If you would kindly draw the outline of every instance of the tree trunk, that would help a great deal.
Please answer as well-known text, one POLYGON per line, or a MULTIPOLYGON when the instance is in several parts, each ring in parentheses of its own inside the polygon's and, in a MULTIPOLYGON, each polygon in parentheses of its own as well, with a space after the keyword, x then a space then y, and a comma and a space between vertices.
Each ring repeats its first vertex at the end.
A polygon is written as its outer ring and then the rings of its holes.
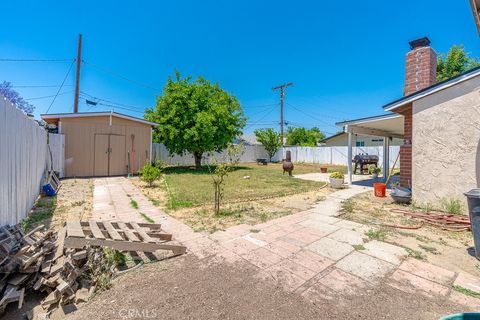
POLYGON ((201 169, 201 165, 202 153, 200 152, 196 152, 194 153, 195 165, 196 169, 199 170, 201 169))

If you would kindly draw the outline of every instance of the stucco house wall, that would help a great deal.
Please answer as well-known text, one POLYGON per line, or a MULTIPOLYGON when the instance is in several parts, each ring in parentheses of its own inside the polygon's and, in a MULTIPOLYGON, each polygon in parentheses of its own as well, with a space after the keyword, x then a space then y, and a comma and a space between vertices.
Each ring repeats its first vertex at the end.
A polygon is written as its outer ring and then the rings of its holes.
MULTIPOLYGON (((379 146, 383 146, 383 137, 370 136, 364 135, 353 135, 353 146, 356 146, 356 142, 364 142, 364 147, 379 146)), ((322 146, 330 147, 337 146, 348 146, 348 133, 344 133, 327 139, 323 142, 320 142, 322 146)), ((399 146, 403 143, 403 139, 393 138, 389 145, 394 146, 399 146)))
POLYGON ((412 161, 412 188, 414 200, 421 204, 429 203, 435 206, 440 206, 445 199, 457 198, 466 203, 464 192, 480 186, 480 76, 471 79, 422 98, 413 102, 412 161))

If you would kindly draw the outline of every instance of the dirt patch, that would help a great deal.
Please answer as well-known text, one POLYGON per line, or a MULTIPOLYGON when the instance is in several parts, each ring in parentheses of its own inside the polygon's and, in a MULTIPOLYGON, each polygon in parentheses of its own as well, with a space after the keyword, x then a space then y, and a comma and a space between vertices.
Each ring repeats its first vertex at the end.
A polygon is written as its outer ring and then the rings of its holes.
POLYGON ((117 279, 112 289, 100 294, 75 313, 70 315, 65 319, 74 320, 92 319, 103 320, 136 319, 312 319, 431 319, 437 319, 442 315, 459 311, 463 309, 442 299, 429 299, 414 294, 408 295, 387 286, 380 286, 375 289, 356 296, 345 296, 339 301, 332 301, 317 299, 313 302, 306 299, 298 293, 287 293, 271 281, 261 279, 256 269, 246 262, 239 262, 235 264, 215 263, 210 259, 199 261, 189 255, 149 265, 117 279))
POLYGON ((372 192, 367 192, 356 196, 343 203, 343 212, 341 218, 350 220, 364 224, 371 227, 371 236, 375 237, 380 236, 387 242, 405 247, 411 256, 418 259, 427 261, 433 264, 458 272, 464 271, 480 277, 480 264, 478 260, 471 255, 473 243, 473 239, 470 231, 458 232, 447 231, 434 227, 426 225, 419 229, 413 230, 409 230, 382 226, 382 224, 390 224, 406 226, 419 226, 419 221, 405 216, 401 214, 390 212, 392 208, 408 209, 420 211, 412 207, 395 204, 390 197, 382 198, 375 197, 372 192))
POLYGON ((93 183, 93 179, 87 178, 70 178, 61 180, 62 186, 57 196, 56 204, 57 203, 52 219, 51 224, 55 229, 62 227, 67 220, 87 220, 91 217, 93 193, 94 186, 93 183))
POLYGON ((88 220, 91 216, 93 193, 93 179, 64 179, 57 196, 52 197, 44 196, 40 196, 37 200, 34 206, 27 217, 20 222, 24 230, 30 230, 36 226, 43 225, 49 228, 58 229, 62 227, 67 220, 88 220))

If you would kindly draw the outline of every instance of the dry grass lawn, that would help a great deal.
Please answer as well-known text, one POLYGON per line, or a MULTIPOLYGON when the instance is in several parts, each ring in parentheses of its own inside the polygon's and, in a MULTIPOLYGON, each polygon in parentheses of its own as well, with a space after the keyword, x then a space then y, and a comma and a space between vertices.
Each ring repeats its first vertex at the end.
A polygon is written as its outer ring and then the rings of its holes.
MULTIPOLYGON (((151 201, 174 217, 181 220, 198 231, 214 231, 242 223, 253 224, 259 223, 307 209, 313 204, 332 190, 325 188, 325 183, 296 179, 283 174, 281 164, 270 164, 266 166, 254 164, 241 164, 227 176, 224 186, 224 197, 220 214, 215 215, 212 210, 214 190, 211 177, 207 167, 198 172, 192 167, 169 167, 165 169, 162 180, 157 182, 154 188, 149 188, 142 182, 137 179, 132 180, 136 185, 140 187, 151 201)), ((295 164, 294 175, 320 171, 320 165, 304 164, 295 164)), ((344 171, 345 167, 335 166, 328 166, 330 171, 344 171)))

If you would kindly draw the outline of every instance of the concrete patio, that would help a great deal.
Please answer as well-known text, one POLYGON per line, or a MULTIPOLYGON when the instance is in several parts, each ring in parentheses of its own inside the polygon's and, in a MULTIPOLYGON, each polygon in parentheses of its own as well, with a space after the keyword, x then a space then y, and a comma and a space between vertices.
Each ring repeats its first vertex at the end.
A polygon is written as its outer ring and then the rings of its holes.
POLYGON ((125 178, 104 178, 95 180, 93 219, 107 220, 142 221, 139 211, 145 213, 158 223, 162 223, 167 231, 174 234, 174 238, 187 246, 189 252, 201 259, 214 257, 217 263, 234 263, 245 260, 257 269, 259 278, 274 282, 286 291, 298 293, 314 303, 322 299, 344 299, 350 295, 357 295, 366 292, 381 283, 386 284, 405 293, 420 292, 426 297, 439 297, 473 308, 480 308, 480 300, 460 293, 451 289, 454 284, 480 293, 480 280, 468 274, 459 274, 428 263, 410 258, 404 248, 379 241, 369 241, 365 235, 369 228, 360 224, 338 218, 341 202, 357 194, 370 190, 369 188, 354 185, 331 194, 323 201, 319 202, 311 209, 256 225, 239 225, 211 234, 193 232, 189 227, 165 214, 152 205, 142 193, 125 178), (131 197, 137 201, 139 208, 134 210, 130 205, 131 197))

